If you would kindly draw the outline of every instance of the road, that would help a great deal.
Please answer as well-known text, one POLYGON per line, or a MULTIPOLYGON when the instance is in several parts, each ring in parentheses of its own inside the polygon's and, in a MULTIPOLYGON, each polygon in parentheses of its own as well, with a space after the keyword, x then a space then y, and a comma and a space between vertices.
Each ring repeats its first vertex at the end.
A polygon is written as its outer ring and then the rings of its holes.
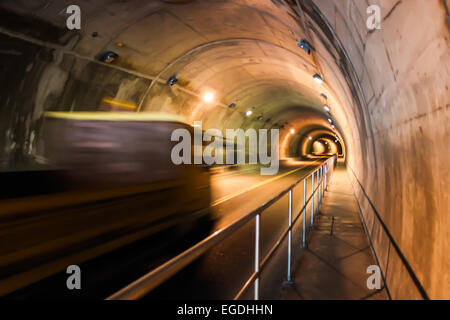
MULTIPOLYGON (((82 272, 82 291, 70 291, 66 289, 66 280, 68 276, 64 271, 12 294, 7 298, 16 299, 30 298, 49 299, 57 298, 64 299, 94 299, 105 298, 199 241, 203 236, 197 235, 174 240, 169 231, 160 235, 149 237, 80 265, 82 272)), ((192 265, 146 296, 145 299, 231 299, 237 293, 253 271, 254 247, 254 222, 251 222, 230 238, 206 254, 192 265)), ((294 161, 292 160, 282 166, 277 176, 261 176, 256 168, 239 171, 231 171, 214 175, 211 180, 212 186, 212 208, 214 220, 213 232, 226 226, 263 204, 283 190, 309 173, 319 163, 294 161)), ((286 228, 288 219, 288 201, 286 195, 264 213, 261 220, 261 257, 264 257, 286 228)), ((303 198, 303 185, 294 190, 294 214, 301 210, 303 198)), ((279 284, 283 276, 281 272, 275 277, 262 278, 262 286, 266 283, 271 282, 279 284)), ((279 270, 280 266, 274 263, 268 266, 267 274, 274 268, 279 270)), ((277 292, 268 292, 269 297, 276 297, 277 292)), ((300 244, 299 234, 293 241, 300 244)), ((308 180, 308 195, 312 185, 308 180)), ((277 258, 273 260, 285 261, 277 258)))
MULTIPOLYGON (((254 223, 252 220, 247 226, 235 233, 233 237, 214 248, 188 268, 146 296, 146 299, 232 299, 238 292, 252 274, 254 263, 254 223)), ((285 165, 276 177, 261 177, 258 172, 249 172, 228 177, 219 177, 213 179, 214 195, 216 199, 226 199, 226 201, 214 201, 221 203, 214 207, 214 214, 217 220, 212 230, 217 230, 224 227, 260 206, 309 173, 315 166, 311 163, 302 162, 285 165)), ((286 195, 262 214, 261 222, 261 258, 265 257, 275 243, 286 229, 288 224, 288 196, 286 195)), ((271 292, 270 288, 278 285, 279 289, 284 277, 285 259, 273 259, 274 263, 269 264, 268 269, 261 282, 261 286, 268 284, 262 291, 267 298, 277 298, 279 292, 271 292)), ((298 213, 303 205, 303 185, 295 189, 293 194, 294 212, 298 213)), ((298 231, 293 241, 300 245, 300 235, 298 231)), ((311 184, 308 180, 307 193, 311 193, 311 184)), ((280 250, 281 255, 285 252, 280 250)))

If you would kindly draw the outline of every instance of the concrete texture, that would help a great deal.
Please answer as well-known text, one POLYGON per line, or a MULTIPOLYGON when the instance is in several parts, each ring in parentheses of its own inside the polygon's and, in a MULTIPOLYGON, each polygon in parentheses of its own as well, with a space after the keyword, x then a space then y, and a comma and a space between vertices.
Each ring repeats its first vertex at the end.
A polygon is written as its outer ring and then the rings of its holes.
POLYGON ((371 290, 367 288, 366 281, 370 275, 365 272, 370 265, 377 265, 371 249, 360 218, 358 206, 344 166, 338 165, 333 174, 321 208, 313 229, 309 236, 307 246, 293 271, 293 285, 285 287, 283 298, 291 300, 302 299, 350 300, 381 299, 387 299, 388 297, 384 288, 371 290))
MULTIPOLYGON (((346 51, 354 69, 354 75, 362 87, 360 98, 361 106, 353 108, 355 116, 350 122, 361 121, 350 126, 358 128, 358 138, 346 138, 348 153, 348 164, 364 188, 363 193, 353 176, 352 182, 363 212, 369 216, 374 214, 365 193, 373 204, 431 299, 449 298, 450 286, 450 262, 447 255, 450 250, 449 219, 448 210, 450 202, 446 185, 449 181, 448 155, 446 151, 449 141, 449 58, 448 41, 449 31, 443 1, 381 1, 340 1, 338 6, 335 1, 313 1, 326 15, 331 27, 336 33, 346 51), (369 31, 364 27, 366 4, 380 4, 382 15, 381 30, 369 31)), ((393 298, 417 298, 417 289, 397 258, 388 262, 392 273, 387 279, 393 298)), ((385 272, 389 254, 389 243, 376 224, 371 230, 375 248, 385 272)), ((334 71, 330 68, 326 72, 328 79, 334 71)))
MULTIPOLYGON (((448 161, 449 129, 449 27, 443 0, 312 0, 294 1, 270 0, 196 1, 100 0, 95 2, 84 0, 58 1, 4 0, 0 5, 0 114, 0 167, 4 170, 27 170, 46 163, 41 128, 43 110, 68 111, 99 110, 105 97, 127 101, 141 111, 162 111, 184 115, 189 121, 202 120, 205 128, 280 128, 281 155, 305 155, 313 149, 307 140, 309 135, 319 138, 337 134, 355 179, 351 180, 363 213, 371 217, 371 201, 430 298, 449 299, 450 287, 450 224, 448 186, 450 182, 448 161), (82 28, 78 31, 67 31, 65 7, 76 3, 82 8, 82 28), (382 18, 380 31, 366 29, 367 8, 370 3, 380 5, 382 18), (112 64, 98 62, 99 56, 110 50, 119 53, 119 59, 112 64), (301 38, 307 38, 316 49, 310 56, 296 44, 301 38), (216 103, 206 105, 200 97, 208 90, 215 92, 216 103), (334 133, 323 109, 323 103, 329 104, 336 129, 334 133), (174 74, 179 75, 180 83, 173 88, 164 84, 174 74), (316 72, 322 75, 324 82, 321 86, 311 78, 316 72), (245 117, 246 110, 253 110, 253 117, 245 117), (289 135, 289 128, 296 129, 296 135, 289 135), (236 109, 227 108, 230 103, 236 103, 236 109)), ((388 265, 394 272, 387 280, 395 298, 416 298, 415 287, 399 260, 394 259, 388 265)), ((390 245, 374 226, 372 236, 380 261, 388 261, 390 245)))

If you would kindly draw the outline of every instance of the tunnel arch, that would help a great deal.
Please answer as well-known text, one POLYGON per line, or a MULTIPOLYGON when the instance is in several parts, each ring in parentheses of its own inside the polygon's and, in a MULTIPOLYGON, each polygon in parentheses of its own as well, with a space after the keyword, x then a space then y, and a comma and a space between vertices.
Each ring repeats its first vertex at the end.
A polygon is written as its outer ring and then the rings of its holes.
POLYGON ((339 158, 345 160, 346 149, 345 148, 345 143, 342 138, 338 131, 332 131, 328 129, 322 128, 312 128, 304 133, 297 147, 301 156, 305 157, 312 154, 313 144, 317 141, 323 140, 327 140, 331 143, 335 145, 338 152, 337 154, 339 158))
MULTIPOLYGON (((124 101, 141 111, 161 111, 187 116, 189 121, 203 120, 206 127, 231 128, 280 128, 281 157, 309 154, 310 147, 303 137, 310 133, 325 141, 330 132, 337 133, 362 212, 372 211, 372 203, 431 297, 444 297, 449 290, 448 282, 435 275, 448 274, 449 265, 438 258, 446 255, 450 247, 445 231, 449 225, 447 210, 450 204, 444 187, 448 181, 447 168, 448 124, 449 120, 448 85, 449 62, 448 41, 449 31, 443 1, 411 0, 407 2, 376 1, 383 14, 383 29, 370 31, 365 27, 366 3, 355 0, 342 2, 314 0, 294 1, 182 1, 102 0, 98 1, 74 0, 83 10, 83 28, 78 31, 66 30, 65 2, 4 0, 0 5, 5 17, 0 23, 1 39, 9 45, 7 53, 0 53, 6 69, 0 98, 3 108, 1 112, 0 165, 6 170, 32 167, 43 161, 39 128, 45 110, 74 111, 80 110, 97 111, 105 96, 124 101), (203 90, 215 90, 217 101, 206 105, 202 100, 203 90), (109 65, 98 60, 107 51, 115 52, 119 58, 109 65), (306 38, 315 48, 310 56, 296 43, 306 38), (329 105, 336 132, 330 126, 323 104, 329 105), (180 82, 171 88, 165 82, 176 73, 180 82), (325 80, 320 86, 311 77, 317 73, 325 80), (244 116, 247 109, 254 110, 252 117, 244 116)), ((402 274, 387 280, 397 297, 411 297, 415 287, 402 274)), ((380 236, 372 239, 382 261, 387 261, 388 249, 380 236)), ((390 270, 400 271, 399 262, 391 262, 390 270)))

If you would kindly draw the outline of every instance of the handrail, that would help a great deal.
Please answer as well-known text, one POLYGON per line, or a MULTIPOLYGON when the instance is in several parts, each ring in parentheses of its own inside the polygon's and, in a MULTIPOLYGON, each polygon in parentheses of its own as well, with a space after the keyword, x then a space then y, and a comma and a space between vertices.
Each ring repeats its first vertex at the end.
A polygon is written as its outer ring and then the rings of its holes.
MULTIPOLYGON (((380 216, 375 206, 369 197, 361 183, 357 177, 353 169, 348 165, 349 168, 357 182, 374 213, 383 230, 386 234, 389 240, 389 243, 394 247, 395 251, 402 262, 415 286, 424 300, 429 300, 429 296, 415 274, 411 266, 402 252, 389 230, 380 216)), ((376 252, 372 242, 372 236, 366 227, 366 232, 371 242, 373 250, 376 252)), ((365 227, 365 220, 363 216, 362 218, 365 227)), ((387 287, 386 280, 385 282, 387 287)))
MULTIPOLYGON (((256 226, 255 253, 255 271, 235 298, 239 298, 247 289, 251 284, 255 283, 255 300, 259 299, 259 283, 258 279, 262 269, 277 250, 288 234, 292 240, 292 229, 295 224, 303 213, 304 229, 305 231, 305 224, 306 208, 310 200, 314 205, 314 197, 317 192, 318 200, 318 209, 323 195, 326 189, 329 163, 335 160, 334 156, 324 161, 322 165, 311 173, 303 177, 282 191, 276 196, 259 207, 231 224, 215 232, 189 249, 183 252, 152 271, 143 276, 117 292, 108 297, 107 300, 128 300, 140 298, 167 280, 209 250, 222 242, 256 217, 257 221, 256 226), (264 211, 288 193, 289 193, 289 213, 290 221, 289 228, 284 232, 282 237, 274 245, 262 262, 259 262, 259 237, 260 215, 264 211), (304 188, 304 205, 292 224, 292 191, 300 182, 304 181, 304 187, 306 186, 306 180, 310 177, 312 177, 313 188, 310 196, 306 202, 306 189, 304 188), (314 176, 317 172, 318 181, 316 188, 314 184, 314 176)), ((293 241, 289 241, 288 269, 290 270, 291 246, 293 241)), ((314 206, 312 206, 311 225, 313 222, 313 217, 319 210, 314 211, 314 206)), ((305 242, 305 232, 303 232, 303 245, 305 242)), ((290 274, 288 274, 288 281, 290 281, 290 274)))
MULTIPOLYGON (((246 283, 239 293, 235 296, 234 300, 237 300, 242 297, 242 296, 251 284, 253 284, 256 279, 271 258, 280 246, 289 233, 295 225, 298 220, 302 215, 306 209, 307 206, 310 202, 318 189, 320 185, 318 185, 308 199, 304 205, 299 211, 297 216, 292 223, 292 225, 287 228, 276 242, 274 246, 269 250, 269 252, 260 264, 258 272, 254 272, 250 278, 246 283)), ((310 175, 305 178, 299 181, 303 181, 307 179, 310 175)), ((294 188, 292 188, 287 192, 289 192, 294 188)))

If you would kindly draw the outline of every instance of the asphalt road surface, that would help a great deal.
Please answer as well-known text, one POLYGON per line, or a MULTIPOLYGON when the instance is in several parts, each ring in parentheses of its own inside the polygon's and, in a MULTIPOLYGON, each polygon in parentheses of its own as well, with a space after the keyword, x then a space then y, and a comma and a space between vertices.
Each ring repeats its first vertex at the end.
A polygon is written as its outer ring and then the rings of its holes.
MULTIPOLYGON (((201 232, 196 232, 182 238, 174 237, 170 230, 158 235, 149 237, 80 265, 82 273, 82 289, 70 291, 66 286, 67 274, 62 272, 11 294, 6 298, 15 299, 35 298, 42 299, 102 299, 117 291, 186 249, 208 235, 201 232)), ((182 271, 147 295, 144 299, 232 299, 252 274, 254 263, 254 220, 182 271)), ((306 175, 318 166, 318 162, 303 162, 291 160, 283 164, 277 176, 261 176, 257 168, 251 168, 212 175, 212 209, 214 220, 211 232, 223 228, 257 208, 306 175)), ((261 258, 265 256, 287 227, 288 221, 288 199, 286 195, 262 214, 261 223, 261 258)), ((285 262, 285 245, 283 245, 261 276, 261 298, 277 298, 284 276, 285 262)), ((303 200, 303 183, 293 191, 294 215, 301 209, 303 200)), ((301 232, 294 232, 294 245, 300 245, 301 232)), ((308 180, 307 191, 309 196, 312 182, 308 180)), ((307 212, 307 222, 310 218, 310 208, 307 212)), ((246 297, 251 298, 251 289, 246 297)))

